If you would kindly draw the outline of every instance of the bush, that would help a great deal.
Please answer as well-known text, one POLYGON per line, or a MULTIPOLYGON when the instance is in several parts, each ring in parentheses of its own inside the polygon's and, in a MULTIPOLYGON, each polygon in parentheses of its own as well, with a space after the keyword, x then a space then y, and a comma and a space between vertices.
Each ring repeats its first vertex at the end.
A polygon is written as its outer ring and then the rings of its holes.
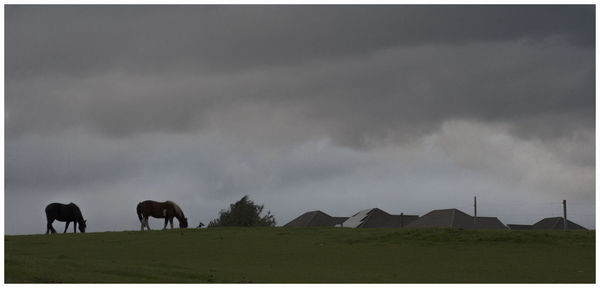
POLYGON ((276 222, 274 216, 270 214, 270 210, 264 217, 260 217, 261 212, 263 211, 264 205, 256 205, 253 201, 249 200, 247 194, 235 203, 230 205, 230 209, 227 211, 222 210, 219 214, 219 218, 211 220, 208 227, 227 226, 275 226, 276 222))

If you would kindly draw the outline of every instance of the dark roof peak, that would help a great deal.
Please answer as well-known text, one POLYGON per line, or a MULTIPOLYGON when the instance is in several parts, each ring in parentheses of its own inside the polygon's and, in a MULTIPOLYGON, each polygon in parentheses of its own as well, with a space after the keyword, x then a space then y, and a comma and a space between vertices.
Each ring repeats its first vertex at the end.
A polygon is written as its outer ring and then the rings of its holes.
POLYGON ((501 223, 497 217, 474 217, 456 208, 451 208, 449 209, 443 209, 433 210, 422 217, 408 225, 408 227, 439 228, 453 228, 476 229, 506 229, 505 225, 501 223))
POLYGON ((309 211, 304 213, 283 226, 298 227, 321 226, 333 226, 342 222, 347 218, 345 217, 333 217, 319 210, 315 210, 313 211, 309 211))
MULTIPOLYGON (((544 230, 553 230, 553 229, 557 230, 564 229, 564 217, 548 217, 550 218, 545 218, 533 224, 533 229, 544 230)), ((567 230, 587 230, 586 228, 571 221, 567 218, 567 230)))

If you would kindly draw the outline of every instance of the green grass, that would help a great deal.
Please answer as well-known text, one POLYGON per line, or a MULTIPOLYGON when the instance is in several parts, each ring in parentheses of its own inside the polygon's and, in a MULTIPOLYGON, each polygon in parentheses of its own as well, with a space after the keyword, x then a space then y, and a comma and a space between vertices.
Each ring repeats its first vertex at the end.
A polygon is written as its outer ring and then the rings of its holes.
POLYGON ((167 283, 349 283, 595 283, 595 231, 481 231, 434 229, 359 229, 337 228, 278 228, 222 228, 174 230, 142 232, 136 231, 72 234, 5 236, 5 282, 10 283, 33 282, 53 283, 140 283, 144 282, 167 283))

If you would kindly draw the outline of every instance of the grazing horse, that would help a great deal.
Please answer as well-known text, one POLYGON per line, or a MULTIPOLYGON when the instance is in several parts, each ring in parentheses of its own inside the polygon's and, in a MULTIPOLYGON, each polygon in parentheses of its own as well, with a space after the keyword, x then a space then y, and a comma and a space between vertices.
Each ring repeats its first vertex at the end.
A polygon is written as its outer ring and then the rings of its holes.
POLYGON ((151 216, 155 218, 164 218, 165 220, 163 229, 166 229, 167 223, 170 223, 171 228, 173 228, 173 219, 174 217, 178 219, 180 228, 187 228, 188 226, 187 219, 179 206, 172 201, 158 202, 150 200, 146 200, 138 204, 136 209, 138 217, 141 223, 141 230, 143 231, 145 226, 150 230, 148 223, 148 218, 151 216))
POLYGON ((74 222, 73 227, 76 234, 77 224, 79 224, 79 229, 81 233, 85 233, 86 226, 87 222, 83 217, 81 212, 78 206, 73 203, 66 204, 56 203, 52 203, 46 206, 45 211, 47 219, 47 234, 51 231, 53 235, 57 231, 53 228, 52 223, 56 220, 63 222, 66 222, 64 233, 66 233, 68 227, 70 222, 74 222))

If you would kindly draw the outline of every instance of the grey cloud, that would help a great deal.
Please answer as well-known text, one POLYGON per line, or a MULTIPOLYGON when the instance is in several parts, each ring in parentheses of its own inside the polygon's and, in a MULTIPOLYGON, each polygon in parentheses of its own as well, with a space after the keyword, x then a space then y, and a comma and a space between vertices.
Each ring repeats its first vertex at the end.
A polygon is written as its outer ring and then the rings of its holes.
POLYGON ((133 177, 136 173, 136 163, 131 161, 140 161, 131 152, 117 145, 109 147, 87 137, 66 137, 62 135, 54 137, 45 137, 28 135, 17 139, 10 139, 6 144, 6 156, 5 160, 6 170, 6 190, 13 189, 46 193, 48 191, 55 189, 78 188, 108 181, 113 181, 122 177, 133 177), (123 157, 125 153, 130 157, 123 157))
POLYGON ((594 6, 110 6, 6 6, 5 169, 6 233, 34 233, 43 230, 43 206, 52 201, 81 203, 94 231, 139 229, 132 207, 141 199, 170 199, 179 203, 193 223, 211 220, 219 211, 246 194, 275 214, 280 225, 307 210, 317 209, 344 217, 368 207, 379 207, 390 212, 421 214, 440 208, 458 208, 468 212, 474 193, 489 203, 489 214, 507 222, 532 223, 556 207, 544 203, 566 199, 575 206, 573 219, 591 228, 594 224, 595 87, 594 6), (99 207, 111 206, 110 216, 99 207))
POLYGON ((264 138, 273 143, 292 143, 314 137, 329 136, 338 144, 356 148, 367 147, 386 141, 402 141, 434 132, 443 121, 450 119, 468 119, 512 124, 514 135, 526 138, 553 138, 568 137, 573 131, 592 129, 594 124, 594 76, 593 49, 572 47, 559 39, 540 43, 510 42, 486 44, 444 45, 390 48, 361 58, 346 60, 314 61, 295 66, 262 69, 205 77, 201 75, 181 73, 168 74, 156 73, 144 76, 120 73, 82 79, 65 77, 7 81, 7 136, 28 132, 47 133, 80 127, 114 137, 125 137, 139 133, 160 132, 186 132, 220 130, 244 137, 244 141, 259 141, 264 138))
POLYGON ((596 152, 595 134, 594 130, 576 131, 571 137, 557 138, 551 141, 537 141, 538 144, 547 147, 552 153, 552 154, 559 158, 561 162, 572 163, 575 165, 590 168, 595 168, 595 156, 596 152))
POLYGON ((9 6, 6 10, 6 54, 7 78, 26 77, 43 73, 62 73, 70 75, 124 71, 143 73, 153 70, 169 70, 184 69, 208 73, 231 71, 254 67, 263 67, 295 64, 314 59, 353 57, 394 46, 451 43, 457 44, 478 41, 504 41, 526 38, 537 40, 552 36, 562 36, 575 45, 593 46, 595 37, 594 23, 595 13, 593 6, 413 6, 409 5, 383 6, 95 6, 9 6))
MULTIPOLYGON (((512 138, 504 126, 494 127, 481 123, 461 121, 444 123, 441 131, 409 143, 400 143, 367 151, 341 147, 326 139, 299 143, 289 148, 253 147, 227 133, 203 133, 192 135, 147 134, 125 139, 99 137, 78 132, 64 133, 54 140, 46 139, 52 136, 36 136, 7 146, 6 210, 8 217, 5 224, 7 233, 37 233, 43 231, 43 206, 51 201, 80 203, 86 216, 93 224, 89 231, 132 230, 140 227, 133 210, 136 203, 144 199, 173 200, 180 204, 192 223, 205 222, 217 216, 219 211, 246 194, 276 214, 279 224, 284 224, 306 210, 319 209, 342 217, 368 207, 379 207, 392 213, 401 212, 423 215, 433 209, 454 207, 469 212, 472 196, 477 194, 486 214, 500 217, 502 221, 527 223, 552 214, 552 207, 544 204, 551 199, 567 199, 578 207, 573 219, 588 227, 593 226, 594 201, 585 201, 594 197, 594 169, 568 160, 569 153, 560 146, 585 147, 589 140, 585 137, 561 140, 556 146, 512 138), (28 146, 52 147, 24 158, 20 150, 33 151, 28 146), (36 156, 46 159, 53 158, 45 154, 63 150, 50 161, 40 161, 36 156), (500 208, 516 204, 522 205, 508 212, 500 208), (24 226, 15 220, 17 216, 27 220, 24 226)), ((152 227, 161 226, 155 220, 152 227)))
POLYGON ((572 152, 567 149, 557 149, 556 145, 568 145, 585 149, 584 153, 590 156, 594 154, 585 135, 569 139, 561 139, 559 143, 547 143, 540 141, 529 141, 511 137, 505 126, 499 125, 494 126, 477 123, 458 121, 449 121, 444 124, 444 128, 436 136, 436 143, 454 163, 460 166, 489 175, 501 180, 502 185, 516 187, 511 191, 505 191, 502 195, 507 196, 520 190, 538 191, 555 199, 568 194, 571 199, 581 201, 594 196, 595 171, 592 167, 584 165, 575 158, 570 158, 572 152))

